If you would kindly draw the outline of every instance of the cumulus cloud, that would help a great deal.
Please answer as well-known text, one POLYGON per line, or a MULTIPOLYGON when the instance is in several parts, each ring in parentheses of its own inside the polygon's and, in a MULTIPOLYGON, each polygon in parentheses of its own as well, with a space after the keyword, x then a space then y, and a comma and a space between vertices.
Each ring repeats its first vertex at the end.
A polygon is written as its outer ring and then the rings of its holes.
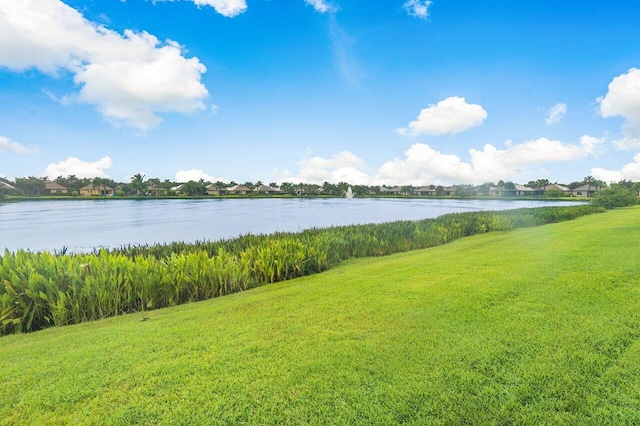
POLYGON ((608 86, 608 93, 603 97, 598 99, 600 106, 600 111, 603 118, 607 118, 617 116, 622 116, 626 121, 622 128, 626 136, 622 139, 614 142, 619 149, 640 149, 640 69, 635 68, 631 68, 628 72, 615 77, 608 86))
POLYGON ((485 145, 481 152, 472 148, 469 152, 474 170, 477 176, 476 181, 491 181, 526 173, 530 173, 531 166, 556 162, 578 160, 589 154, 594 147, 594 141, 589 137, 583 137, 581 144, 567 144, 560 141, 541 138, 524 142, 520 144, 515 144, 511 141, 506 142, 506 149, 498 149, 490 144, 485 145))
MULTIPOLYGON (((208 6, 213 7, 215 11, 222 15, 226 17, 234 17, 246 11, 247 5, 245 0, 187 0, 192 2, 199 7, 204 6, 208 6)), ((162 1, 165 2, 171 2, 177 0, 154 0, 154 3, 162 1)))
POLYGON ((305 3, 311 5, 316 11, 320 13, 335 12, 337 11, 337 7, 335 5, 331 4, 324 0, 305 0, 305 3))
POLYGON ((109 177, 104 170, 112 167, 113 163, 110 157, 107 156, 93 162, 87 162, 74 157, 70 157, 66 160, 49 164, 46 169, 42 172, 41 176, 47 176, 50 178, 54 178, 58 176, 62 176, 75 175, 80 178, 91 178, 96 177, 105 178, 109 177))
POLYGON ((310 183, 321 184, 326 181, 336 183, 343 181, 353 184, 368 184, 370 180, 369 176, 362 170, 364 167, 364 161, 349 151, 343 151, 328 158, 323 158, 318 156, 302 159, 298 164, 300 171, 295 176, 286 171, 281 177, 281 181, 290 181, 304 183, 310 183))
POLYGON ((19 142, 12 141, 8 138, 0 136, 0 154, 7 152, 11 152, 19 154, 32 154, 36 151, 32 149, 18 143, 19 142))
POLYGON ((538 167, 547 163, 578 160, 592 153, 603 140, 584 135, 579 144, 569 144, 545 138, 541 138, 516 144, 511 141, 505 142, 505 149, 499 149, 488 143, 481 150, 469 149, 470 161, 466 162, 456 155, 442 153, 425 144, 414 144, 405 153, 405 159, 397 158, 382 165, 375 179, 379 183, 421 185, 428 184, 479 183, 538 173, 538 167))
POLYGON ((593 155, 597 158, 603 151, 602 147, 605 141, 605 138, 599 138, 587 135, 583 135, 580 140, 580 143, 584 149, 585 154, 593 155))
POLYGON ((471 165, 462 161, 457 155, 442 153, 425 144, 413 144, 405 153, 405 159, 397 158, 382 165, 375 179, 375 183, 388 184, 417 185, 447 183, 470 183, 476 180, 474 172, 471 165))
POLYGON ((433 1, 427 0, 409 0, 404 3, 403 7, 409 15, 422 19, 428 19, 428 10, 433 1))
POLYGON ((187 58, 182 55, 182 49, 177 43, 170 40, 163 44, 154 36, 146 32, 137 33, 126 29, 123 35, 87 20, 77 11, 58 0, 0 1, 0 65, 19 72, 35 67, 45 73, 55 74, 64 71, 70 72, 80 91, 73 98, 77 101, 95 105, 105 118, 117 125, 123 124, 145 130, 153 128, 163 120, 156 113, 167 112, 189 113, 207 108, 203 101, 208 95, 208 91, 201 82, 201 76, 207 70, 197 57, 187 58))
POLYGON ((624 180, 639 181, 640 179, 640 154, 636 154, 634 157, 632 162, 622 167, 622 169, 618 171, 614 170, 609 170, 601 168, 595 168, 591 170, 591 174, 595 177, 608 183, 624 180))
POLYGON ((417 120, 410 122, 407 128, 396 129, 399 134, 410 136, 415 136, 420 134, 433 135, 454 134, 481 125, 488 115, 482 106, 477 104, 470 104, 466 102, 465 98, 457 97, 450 97, 441 101, 422 110, 418 116, 417 120))
POLYGON ((626 136, 622 138, 614 141, 613 142, 615 147, 620 150, 628 150, 635 149, 640 150, 640 137, 626 136))
POLYGON ((563 118, 567 111, 567 105, 564 103, 558 103, 549 109, 547 112, 546 124, 551 125, 560 122, 562 118, 563 118))
POLYGON ((230 180, 223 178, 213 176, 206 173, 202 170, 198 169, 191 169, 189 170, 181 170, 175 173, 175 181, 178 182, 198 181, 201 179, 205 181, 214 182, 221 181, 229 184, 230 180))
POLYGON ((233 17, 238 15, 242 13, 246 10, 247 6, 245 0, 192 0, 196 5, 201 6, 209 6, 213 7, 216 11, 222 15, 228 17, 233 17))

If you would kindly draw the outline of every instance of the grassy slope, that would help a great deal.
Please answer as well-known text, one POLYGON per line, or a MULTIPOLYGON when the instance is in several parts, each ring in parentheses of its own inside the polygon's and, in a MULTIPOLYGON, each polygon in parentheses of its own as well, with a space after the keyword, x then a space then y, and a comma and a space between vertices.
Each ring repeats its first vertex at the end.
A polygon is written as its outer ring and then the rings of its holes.
POLYGON ((115 424, 284 423, 349 424, 434 423, 627 424, 640 423, 640 258, 640 207, 584 217, 578 220, 499 234, 495 233, 466 238, 441 247, 380 258, 351 261, 329 272, 205 302, 35 333, 0 338, 0 424, 84 423, 115 424))

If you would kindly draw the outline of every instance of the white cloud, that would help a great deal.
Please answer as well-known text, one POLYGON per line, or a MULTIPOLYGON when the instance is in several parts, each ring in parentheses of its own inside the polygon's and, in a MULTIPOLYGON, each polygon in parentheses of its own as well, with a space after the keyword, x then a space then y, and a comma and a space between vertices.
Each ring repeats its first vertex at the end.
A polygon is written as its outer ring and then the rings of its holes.
POLYGON ((202 170, 198 169, 192 169, 188 170, 181 170, 175 173, 175 182, 183 182, 194 181, 196 182, 202 179, 206 181, 214 182, 219 181, 227 183, 231 181, 224 178, 215 177, 206 173, 202 170))
POLYGON ((563 118, 567 111, 567 105, 564 103, 558 103, 549 109, 547 112, 546 124, 551 125, 559 122, 563 118))
POLYGON ((106 119, 118 125, 123 124, 145 130, 151 129, 163 120, 156 113, 171 111, 189 113, 206 108, 203 101, 209 93, 201 81, 201 76, 207 70, 197 58, 184 58, 180 45, 170 40, 163 44, 154 36, 145 32, 137 33, 125 29, 124 36, 85 19, 79 12, 58 0, 0 1, 0 65, 19 72, 34 67, 46 73, 55 74, 64 70, 71 72, 75 83, 81 88, 75 97, 77 101, 95 105, 106 119))
POLYGON ((210 6, 214 8, 217 12, 226 17, 233 17, 238 15, 244 12, 247 8, 246 1, 244 0, 191 0, 198 6, 210 6))
POLYGON ((632 162, 622 167, 621 171, 610 170, 599 168, 595 168, 591 170, 591 175, 608 183, 614 182, 618 182, 624 179, 634 181, 640 181, 640 154, 636 154, 634 157, 632 162))
MULTIPOLYGON (((187 0, 195 3, 197 7, 206 6, 213 7, 216 12, 226 17, 234 17, 246 11, 247 7, 246 0, 187 0)), ((154 4, 158 2, 172 2, 178 0, 153 0, 154 4)))
POLYGON ((41 176, 47 176, 52 179, 61 176, 75 175, 80 178, 91 178, 95 177, 106 178, 110 177, 106 174, 105 169, 111 168, 113 164, 111 158, 107 156, 93 162, 86 162, 74 157, 70 157, 66 160, 49 164, 46 169, 42 172, 41 176))
POLYGON ((634 137, 626 136, 620 139, 613 141, 615 147, 620 150, 625 150, 636 149, 640 150, 640 137, 634 137))
POLYGON ((284 181, 292 181, 296 183, 312 183, 321 184, 326 181, 336 183, 343 181, 353 184, 368 184, 370 180, 369 176, 362 170, 364 167, 364 161, 349 151, 343 151, 327 159, 318 156, 304 159, 298 162, 300 170, 296 176, 288 172, 284 172, 279 180, 284 181))
POLYGON ((580 143, 584 149, 586 154, 592 155, 597 158, 603 151, 602 146, 605 141, 605 138, 600 138, 594 137, 587 135, 583 135, 580 140, 580 143))
POLYGON ((566 144, 560 141, 541 138, 514 145, 511 140, 506 142, 506 149, 500 150, 490 144, 485 145, 481 152, 472 148, 469 152, 472 164, 477 177, 476 181, 493 181, 501 179, 507 179, 517 175, 532 173, 531 166, 557 162, 576 160, 582 158, 588 154, 586 147, 582 145, 566 144))
POLYGON ((627 73, 619 75, 612 80, 608 87, 608 92, 603 98, 599 98, 600 106, 600 111, 603 118, 618 116, 624 117, 626 121, 623 128, 626 137, 613 143, 620 149, 640 149, 640 69, 635 68, 631 68, 627 73))
POLYGON ((404 3, 403 7, 409 15, 422 19, 428 19, 428 9, 433 2, 429 0, 409 0, 404 3))
POLYGON ((32 154, 36 151, 32 149, 20 144, 20 143, 13 141, 5 137, 0 136, 0 154, 7 152, 13 152, 19 154, 32 154))
POLYGON ((440 153, 426 144, 413 144, 405 153, 405 159, 398 158, 387 162, 381 166, 375 179, 375 183, 384 184, 420 185, 429 184, 470 183, 476 180, 474 172, 470 164, 464 162, 456 155, 440 153))
POLYGON ((336 6, 331 4, 324 0, 305 0, 305 4, 306 3, 314 7, 315 10, 320 13, 334 12, 338 11, 336 6))
POLYGON ((623 179, 622 176, 622 172, 618 171, 609 170, 601 168, 592 168, 590 174, 597 179, 604 181, 606 183, 618 182, 623 179))
POLYGON ((481 150, 469 149, 470 162, 465 162, 456 155, 442 153, 425 144, 414 144, 405 153, 405 159, 397 158, 382 165, 374 181, 379 183, 421 185, 428 184, 479 183, 542 173, 540 166, 548 163, 578 160, 594 152, 603 140, 584 135, 580 144, 569 144, 544 138, 524 142, 516 145, 511 140, 505 143, 506 149, 499 149, 488 143, 481 150))
POLYGON ((421 134, 433 135, 452 134, 458 133, 473 127, 479 126, 487 117, 487 113, 481 105, 467 103, 465 98, 457 97, 450 97, 441 101, 422 110, 416 120, 409 123, 408 128, 396 129, 401 135, 415 136, 421 134))

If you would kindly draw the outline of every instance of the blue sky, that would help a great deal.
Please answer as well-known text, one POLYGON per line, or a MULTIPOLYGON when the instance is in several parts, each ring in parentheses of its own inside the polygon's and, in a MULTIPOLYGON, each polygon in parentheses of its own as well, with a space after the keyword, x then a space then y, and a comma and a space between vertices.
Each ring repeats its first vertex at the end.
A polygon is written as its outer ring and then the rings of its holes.
POLYGON ((440 184, 496 182, 501 179, 521 182, 541 178, 567 183, 592 175, 608 182, 623 179, 640 180, 640 69, 640 8, 635 0, 590 1, 424 0, 184 0, 180 1, 114 0, 0 0, 0 175, 7 177, 73 175, 109 177, 121 182, 136 174, 182 181, 191 179, 314 183, 346 181, 353 184, 440 184))

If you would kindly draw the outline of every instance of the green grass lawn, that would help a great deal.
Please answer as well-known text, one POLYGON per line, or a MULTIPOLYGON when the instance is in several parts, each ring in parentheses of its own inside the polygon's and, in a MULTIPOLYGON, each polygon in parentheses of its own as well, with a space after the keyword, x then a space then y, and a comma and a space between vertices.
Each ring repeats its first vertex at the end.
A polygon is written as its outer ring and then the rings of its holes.
POLYGON ((629 208, 546 226, 468 237, 440 247, 385 257, 350 261, 324 273, 203 302, 33 333, 0 337, 0 424, 382 424, 639 424, 640 416, 640 208, 629 208))

